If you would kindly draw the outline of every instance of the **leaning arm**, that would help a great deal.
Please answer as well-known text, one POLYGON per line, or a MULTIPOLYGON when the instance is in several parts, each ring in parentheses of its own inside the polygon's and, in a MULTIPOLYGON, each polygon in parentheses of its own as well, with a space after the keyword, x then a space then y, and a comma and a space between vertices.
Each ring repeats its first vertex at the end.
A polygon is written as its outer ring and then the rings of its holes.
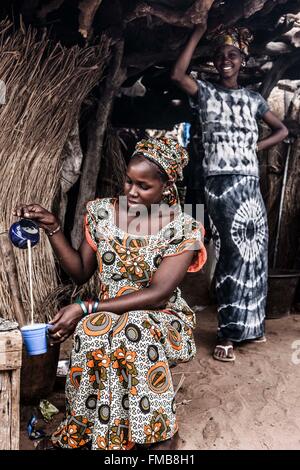
POLYGON ((271 111, 267 111, 262 117, 262 120, 270 127, 272 131, 270 135, 266 138, 258 142, 257 146, 259 151, 267 149, 279 143, 285 139, 289 133, 286 127, 271 111))
POLYGON ((133 293, 111 299, 101 302, 97 310, 101 312, 108 311, 118 314, 122 314, 128 311, 137 310, 164 308, 176 287, 177 287, 184 277, 191 262, 194 255, 194 250, 184 252, 180 255, 167 257, 163 260, 158 269, 152 278, 150 286, 133 293))
POLYGON ((203 35, 206 29, 203 25, 198 25, 190 37, 184 49, 179 56, 171 72, 171 78, 176 84, 179 87, 188 94, 192 96, 197 93, 197 85, 195 81, 186 73, 192 58, 194 52, 199 41, 203 35))

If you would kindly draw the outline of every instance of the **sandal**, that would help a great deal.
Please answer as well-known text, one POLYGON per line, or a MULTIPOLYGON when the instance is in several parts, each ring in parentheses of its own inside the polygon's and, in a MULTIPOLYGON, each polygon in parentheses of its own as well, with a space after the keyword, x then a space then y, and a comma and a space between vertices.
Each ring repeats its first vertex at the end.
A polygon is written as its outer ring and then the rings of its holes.
POLYGON ((215 346, 215 350, 213 356, 214 359, 225 362, 231 362, 235 361, 236 358, 234 354, 232 357, 230 357, 228 355, 228 351, 231 349, 233 349, 233 345, 228 345, 226 346, 218 344, 215 346), (219 348, 225 350, 226 356, 224 357, 218 356, 216 353, 216 349, 219 348))

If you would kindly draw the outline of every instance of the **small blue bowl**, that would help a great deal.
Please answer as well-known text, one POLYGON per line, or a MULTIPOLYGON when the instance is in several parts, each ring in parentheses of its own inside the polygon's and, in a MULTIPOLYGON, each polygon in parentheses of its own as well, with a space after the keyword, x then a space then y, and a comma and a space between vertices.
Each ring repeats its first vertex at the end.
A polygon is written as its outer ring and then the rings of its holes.
POLYGON ((12 224, 9 230, 9 235, 10 239, 14 246, 23 249, 27 249, 27 240, 30 240, 32 247, 38 244, 40 239, 39 228, 36 222, 32 220, 28 219, 22 219, 12 224))

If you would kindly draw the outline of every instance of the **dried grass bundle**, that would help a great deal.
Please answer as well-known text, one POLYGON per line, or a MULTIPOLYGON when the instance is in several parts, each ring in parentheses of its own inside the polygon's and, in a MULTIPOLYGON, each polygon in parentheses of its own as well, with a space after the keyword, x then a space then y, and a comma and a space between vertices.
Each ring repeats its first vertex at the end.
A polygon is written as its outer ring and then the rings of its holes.
POLYGON ((101 163, 101 170, 99 175, 97 192, 100 197, 113 197, 122 193, 126 171, 126 164, 122 150, 122 146, 125 147, 125 144, 119 136, 117 130, 109 127, 106 134, 105 145, 101 163))
MULTIPOLYGON (((0 76, 6 86, 6 104, 0 107, 0 173, 1 183, 0 206, 1 228, 7 230, 13 221, 12 210, 19 203, 39 203, 50 210, 58 187, 61 168, 61 152, 70 130, 78 116, 81 103, 92 88, 101 78, 109 53, 109 44, 105 43, 98 46, 81 48, 77 46, 67 49, 58 44, 53 44, 45 34, 41 38, 38 32, 30 27, 27 32, 13 31, 13 25, 4 20, 0 25, 0 76)), ((36 307, 36 320, 44 321, 46 316, 53 314, 54 305, 43 306, 43 301, 59 286, 52 251, 47 238, 42 234, 41 242, 33 251, 34 279, 34 299, 36 307)), ((27 253, 15 248, 19 284, 26 315, 29 320, 29 303, 27 253)), ((8 318, 13 318, 13 311, 3 262, 0 258, 0 313, 8 318)))

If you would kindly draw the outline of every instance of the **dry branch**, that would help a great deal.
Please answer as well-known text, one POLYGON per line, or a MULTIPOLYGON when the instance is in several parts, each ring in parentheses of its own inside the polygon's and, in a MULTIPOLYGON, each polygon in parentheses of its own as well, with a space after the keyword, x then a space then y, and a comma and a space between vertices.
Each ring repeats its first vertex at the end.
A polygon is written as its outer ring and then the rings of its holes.
POLYGON ((80 11, 79 20, 79 31, 85 39, 89 36, 94 18, 95 15, 99 7, 103 0, 80 0, 78 7, 80 11))
POLYGON ((61 158, 62 162, 61 178, 60 183, 59 208, 59 219, 62 227, 64 226, 64 222, 68 199, 67 193, 77 181, 80 176, 80 171, 82 163, 83 157, 80 141, 78 121, 77 120, 71 130, 63 149, 61 158))
POLYGON ((212 5, 214 0, 197 0, 184 14, 181 12, 174 12, 174 10, 160 6, 153 6, 146 3, 140 3, 131 14, 129 14, 125 21, 130 22, 138 18, 151 15, 156 17, 169 24, 184 27, 191 27, 197 24, 206 24, 208 13, 212 5))
POLYGON ((47 15, 53 11, 54 11, 60 8, 60 7, 64 2, 64 0, 53 0, 48 3, 40 7, 37 12, 37 17, 42 20, 46 19, 47 15))
POLYGON ((275 61, 273 66, 269 73, 264 81, 260 91, 263 96, 267 99, 271 92, 278 82, 284 75, 287 69, 291 67, 299 62, 300 64, 300 50, 295 49, 291 54, 286 54, 280 57, 275 61))

